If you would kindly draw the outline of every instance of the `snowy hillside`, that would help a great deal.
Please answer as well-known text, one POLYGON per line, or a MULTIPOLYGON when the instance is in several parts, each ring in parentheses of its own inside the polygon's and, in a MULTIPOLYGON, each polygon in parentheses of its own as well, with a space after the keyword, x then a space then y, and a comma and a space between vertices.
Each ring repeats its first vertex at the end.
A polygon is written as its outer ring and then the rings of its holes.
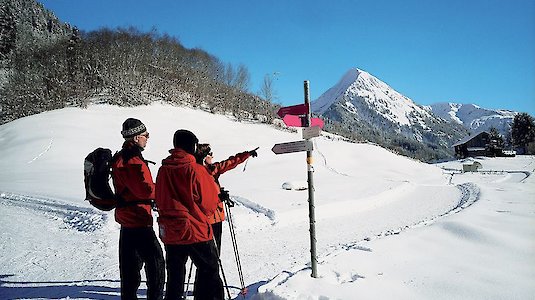
MULTIPOLYGON (((52 111, 17 120, 0 126, 0 244, 0 299, 118 299, 120 285, 117 253, 119 229, 112 214, 94 210, 83 198, 83 159, 88 152, 100 146, 118 149, 122 142, 120 131, 122 122, 129 117, 140 118, 150 131, 149 147, 144 152, 144 157, 158 163, 150 168, 154 176, 172 144, 172 135, 176 129, 185 128, 195 132, 201 141, 212 143, 215 160, 222 160, 235 153, 259 147, 258 156, 221 176, 220 180, 237 204, 232 210, 245 281, 249 291, 245 299, 528 299, 535 294, 535 280, 533 239, 535 228, 535 158, 528 155, 505 159, 480 159, 484 172, 463 175, 461 161, 430 165, 400 156, 374 145, 348 143, 327 134, 314 139, 314 172, 319 279, 310 277, 309 233, 307 192, 282 188, 299 185, 306 181, 306 155, 302 153, 275 155, 269 150, 277 143, 300 140, 302 134, 278 130, 268 125, 234 121, 228 117, 190 109, 161 104, 126 108, 96 104, 86 109, 70 108, 52 111)), ((239 300, 239 283, 226 221, 223 230, 222 262, 232 297, 239 300)), ((144 299, 146 290, 143 284, 139 294, 144 299)))
POLYGON ((435 114, 441 118, 455 122, 462 125, 473 133, 490 130, 493 127, 497 129, 501 134, 505 136, 509 133, 512 123, 517 112, 506 110, 493 110, 482 108, 476 105, 472 104, 442 103, 429 105, 430 110, 435 114))

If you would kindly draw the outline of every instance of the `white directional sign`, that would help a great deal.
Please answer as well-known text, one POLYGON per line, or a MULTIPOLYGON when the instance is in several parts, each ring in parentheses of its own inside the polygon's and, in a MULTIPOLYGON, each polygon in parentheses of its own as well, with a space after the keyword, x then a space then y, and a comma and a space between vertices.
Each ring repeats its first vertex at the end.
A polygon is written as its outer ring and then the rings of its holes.
POLYGON ((308 139, 320 136, 321 128, 318 126, 314 126, 310 127, 304 127, 302 131, 303 139, 308 139))
POLYGON ((303 140, 299 141, 291 142, 275 144, 272 149, 272 151, 276 154, 280 154, 297 152, 306 151, 312 151, 313 149, 313 143, 309 140, 303 140))

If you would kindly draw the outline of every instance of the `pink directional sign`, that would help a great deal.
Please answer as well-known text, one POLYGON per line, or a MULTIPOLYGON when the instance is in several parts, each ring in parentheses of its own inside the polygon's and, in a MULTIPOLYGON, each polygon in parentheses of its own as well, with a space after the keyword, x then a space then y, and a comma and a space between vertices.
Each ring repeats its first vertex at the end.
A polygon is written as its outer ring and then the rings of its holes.
MULTIPOLYGON (((297 116, 293 115, 285 115, 283 119, 283 121, 287 126, 298 127, 305 127, 304 124, 304 117, 297 116)), ((323 119, 318 118, 311 118, 311 122, 310 127, 314 126, 318 126, 323 129, 324 123, 323 119)))
POLYGON ((311 118, 311 122, 310 126, 312 127, 313 126, 317 126, 321 128, 325 127, 324 126, 324 121, 322 119, 318 118, 311 118))
POLYGON ((283 119, 283 121, 287 126, 298 127, 303 127, 302 120, 299 116, 291 115, 285 115, 283 119))
POLYGON ((285 107, 281 107, 278 111, 277 113, 281 118, 287 115, 304 115, 308 113, 308 105, 304 104, 301 104, 297 105, 285 107))

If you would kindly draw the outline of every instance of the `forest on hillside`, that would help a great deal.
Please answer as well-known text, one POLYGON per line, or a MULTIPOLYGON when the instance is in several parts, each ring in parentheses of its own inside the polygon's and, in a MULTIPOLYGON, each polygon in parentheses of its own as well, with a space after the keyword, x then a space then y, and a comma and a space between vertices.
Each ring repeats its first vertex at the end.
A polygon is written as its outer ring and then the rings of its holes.
POLYGON ((224 64, 215 57, 200 49, 187 49, 181 45, 179 41, 167 35, 160 35, 155 32, 143 33, 133 28, 125 29, 103 29, 87 33, 80 33, 75 27, 70 35, 31 47, 22 47, 11 53, 8 65, 9 73, 1 91, 2 101, 1 123, 44 111, 69 106, 85 106, 91 102, 97 101, 126 106, 147 104, 153 101, 161 101, 204 108, 215 113, 230 113, 238 119, 255 119, 269 123, 274 117, 275 108, 273 104, 247 91, 249 75, 245 66, 234 67, 229 64, 224 64))
POLYGON ((216 57, 201 49, 187 49, 175 38, 155 31, 141 32, 134 28, 101 29, 89 32, 83 32, 67 23, 63 23, 39 3, 33 0, 0 0, 0 81, 0 124, 26 116, 49 110, 72 106, 83 107, 93 102, 130 106, 146 104, 155 101, 159 101, 205 109, 214 113, 231 114, 239 120, 252 119, 271 123, 276 116, 277 106, 271 102, 272 85, 265 85, 257 96, 249 91, 250 77, 247 67, 243 65, 236 66, 222 62, 216 57))

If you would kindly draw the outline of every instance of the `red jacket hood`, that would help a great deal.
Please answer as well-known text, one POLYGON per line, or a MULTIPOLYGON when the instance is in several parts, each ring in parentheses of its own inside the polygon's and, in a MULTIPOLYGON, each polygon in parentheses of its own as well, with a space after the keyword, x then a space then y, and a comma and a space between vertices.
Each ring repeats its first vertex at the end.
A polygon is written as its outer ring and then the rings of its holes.
POLYGON ((168 150, 171 155, 166 158, 162 160, 162 165, 180 165, 185 164, 196 163, 196 161, 194 156, 179 148, 175 148, 175 149, 168 150))

